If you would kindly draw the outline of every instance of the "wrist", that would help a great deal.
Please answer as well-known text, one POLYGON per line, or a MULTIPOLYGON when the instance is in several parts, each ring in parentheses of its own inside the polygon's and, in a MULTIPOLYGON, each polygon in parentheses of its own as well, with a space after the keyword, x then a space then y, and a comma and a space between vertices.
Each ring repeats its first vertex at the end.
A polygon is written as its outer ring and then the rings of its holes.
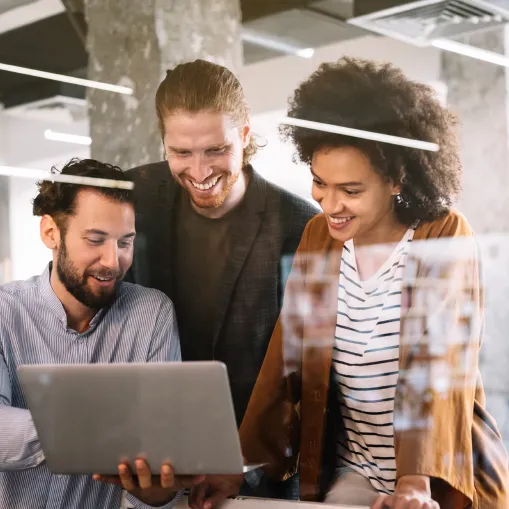
POLYGON ((148 494, 142 494, 141 489, 139 493, 133 493, 134 496, 141 502, 149 506, 154 507, 162 507, 168 504, 174 499, 178 492, 176 491, 166 491, 166 493, 148 494))
POLYGON ((417 491, 431 495, 430 477, 426 476, 416 475, 407 475, 402 477, 397 481, 396 490, 410 490, 417 491))

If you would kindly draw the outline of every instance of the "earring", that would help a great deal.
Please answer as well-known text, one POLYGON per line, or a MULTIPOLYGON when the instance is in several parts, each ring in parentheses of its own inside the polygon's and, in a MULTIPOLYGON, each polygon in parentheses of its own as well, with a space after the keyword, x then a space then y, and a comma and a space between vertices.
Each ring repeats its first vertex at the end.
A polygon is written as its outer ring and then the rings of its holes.
POLYGON ((397 193, 399 194, 394 195, 394 200, 396 205, 401 207, 408 208, 409 208, 410 204, 410 202, 403 197, 401 193, 397 193))

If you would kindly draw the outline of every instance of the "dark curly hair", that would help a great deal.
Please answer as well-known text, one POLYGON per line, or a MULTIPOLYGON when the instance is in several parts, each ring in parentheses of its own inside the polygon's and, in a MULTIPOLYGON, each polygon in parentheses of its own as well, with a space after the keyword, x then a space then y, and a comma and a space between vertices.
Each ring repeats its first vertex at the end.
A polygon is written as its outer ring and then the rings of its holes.
MULTIPOLYGON (((117 202, 134 204, 134 198, 132 190, 115 187, 108 187, 93 185, 58 182, 46 180, 37 183, 39 192, 33 201, 33 215, 38 216, 51 215, 60 229, 65 233, 68 217, 76 213, 75 207, 76 197, 81 190, 90 189, 117 202)), ((57 174, 127 182, 131 182, 131 178, 118 167, 91 159, 81 160, 74 157, 59 171, 53 166, 50 173, 57 174)))
POLYGON ((439 151, 427 151, 304 128, 286 125, 280 127, 281 136, 296 146, 298 159, 310 166, 314 152, 322 148, 349 146, 356 147, 368 156, 374 168, 384 177, 402 185, 401 195, 404 201, 396 206, 397 218, 403 224, 410 225, 417 220, 431 221, 446 215, 460 191, 461 169, 455 132, 456 117, 443 107, 436 98, 433 89, 426 85, 410 81, 401 70, 389 64, 345 57, 333 63, 325 63, 297 88, 289 102, 289 117, 435 143, 440 146, 439 151))

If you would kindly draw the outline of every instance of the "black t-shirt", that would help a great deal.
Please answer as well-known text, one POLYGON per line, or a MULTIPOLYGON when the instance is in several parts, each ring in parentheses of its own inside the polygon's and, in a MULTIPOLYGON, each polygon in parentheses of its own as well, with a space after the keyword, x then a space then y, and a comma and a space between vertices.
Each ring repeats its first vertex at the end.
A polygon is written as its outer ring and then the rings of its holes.
POLYGON ((231 247, 230 227, 237 215, 241 213, 242 203, 223 217, 214 220, 201 215, 191 206, 188 196, 181 196, 177 217, 176 240, 176 290, 175 301, 183 360, 211 360, 213 356, 213 333, 220 288, 231 247))

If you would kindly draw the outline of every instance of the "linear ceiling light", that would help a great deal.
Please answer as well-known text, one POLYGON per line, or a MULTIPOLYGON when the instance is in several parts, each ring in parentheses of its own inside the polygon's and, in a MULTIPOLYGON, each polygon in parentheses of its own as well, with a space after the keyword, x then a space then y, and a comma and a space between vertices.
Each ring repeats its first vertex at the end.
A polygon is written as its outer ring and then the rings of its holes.
POLYGON ((298 119, 288 117, 284 117, 281 123, 289 125, 317 130, 354 137, 413 148, 435 152, 439 150, 438 144, 378 133, 339 126, 317 122, 298 119))
POLYGON ((91 177, 83 177, 71 175, 64 175, 57 173, 53 173, 42 170, 8 166, 0 166, 0 175, 18 178, 18 177, 31 179, 35 181, 47 181, 67 183, 90 186, 101 187, 116 188, 130 190, 134 189, 134 183, 127 181, 119 181, 111 179, 106 179, 91 177))
POLYGON ((85 87, 99 89, 122 94, 131 95, 134 93, 132 88, 116 85, 70 76, 52 73, 23 67, 0 63, 0 70, 42 78, 67 83, 83 86, 85 87))
POLYGON ((48 129, 44 131, 44 135, 47 140, 58 141, 77 144, 84 145, 91 145, 92 140, 89 136, 85 136, 70 134, 56 132, 51 130, 52 129, 48 129))
POLYGON ((472 46, 447 39, 435 39, 430 43, 435 47, 451 52, 455 53, 501 66, 509 67, 509 58, 504 55, 472 46))
POLYGON ((315 50, 312 48, 301 48, 291 44, 289 44, 281 40, 263 35, 255 31, 247 29, 243 29, 242 36, 243 41, 269 49, 283 53, 309 59, 313 57, 315 50))

